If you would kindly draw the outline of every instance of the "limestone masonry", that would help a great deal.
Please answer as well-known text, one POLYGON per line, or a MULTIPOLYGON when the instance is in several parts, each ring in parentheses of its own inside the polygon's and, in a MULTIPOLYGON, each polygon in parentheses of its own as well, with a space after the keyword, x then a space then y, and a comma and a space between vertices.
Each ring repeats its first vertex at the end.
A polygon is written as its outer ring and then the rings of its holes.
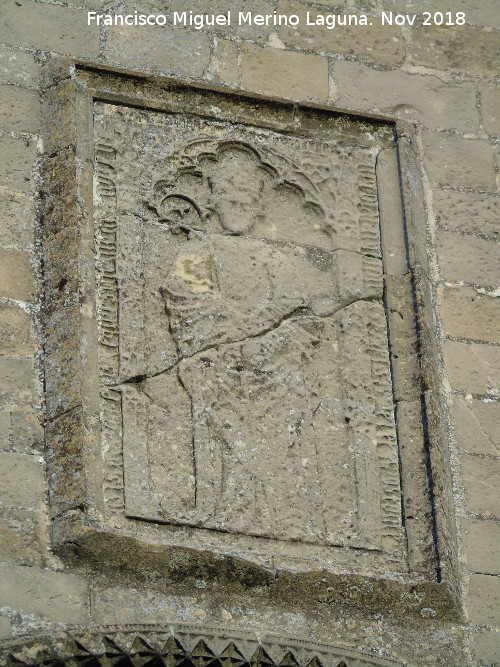
POLYGON ((500 15, 496 0, 194 0, 4 0, 0 5, 0 366, 0 423, 3 482, 0 486, 0 665, 130 665, 342 667, 401 666, 493 667, 500 664, 500 464, 500 228, 498 220, 500 15))

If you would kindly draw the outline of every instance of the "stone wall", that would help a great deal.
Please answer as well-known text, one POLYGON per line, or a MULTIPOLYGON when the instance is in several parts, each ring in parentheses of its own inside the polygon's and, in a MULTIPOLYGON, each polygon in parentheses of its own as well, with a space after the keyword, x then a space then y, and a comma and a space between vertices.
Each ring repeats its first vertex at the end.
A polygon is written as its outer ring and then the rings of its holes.
MULTIPOLYGON (((0 348, 2 375, 0 424, 3 479, 0 494, 3 540, 0 546, 1 637, 21 647, 21 637, 74 635, 99 626, 102 637, 135 626, 154 643, 169 626, 185 623, 197 628, 226 627, 240 637, 241 645, 267 633, 350 647, 328 654, 324 664, 335 664, 342 656, 349 665, 349 650, 369 651, 366 664, 391 664, 389 658, 411 665, 499 665, 500 531, 499 527, 500 445, 500 257, 498 213, 498 139, 500 132, 498 73, 500 17, 496 0, 450 0, 451 11, 465 11, 465 26, 379 26, 382 10, 405 13, 443 10, 438 0, 320 0, 311 3, 292 0, 217 1, 147 0, 128 2, 3 0, 0 9, 0 139, 1 145, 0 348), (52 420, 46 397, 48 340, 43 300, 48 272, 43 212, 47 193, 47 163, 64 149, 64 115, 65 84, 74 74, 73 64, 135 76, 161 87, 166 78, 210 90, 248 95, 247 106, 272 103, 342 112, 396 124, 401 141, 414 156, 414 172, 401 175, 408 200, 419 199, 421 218, 406 211, 413 240, 411 250, 421 320, 424 392, 430 433, 427 472, 431 472, 435 527, 443 584, 449 594, 437 615, 419 602, 428 582, 392 589, 388 573, 385 594, 364 595, 370 579, 340 567, 323 597, 310 593, 319 582, 305 572, 299 584, 285 565, 279 571, 230 562, 222 575, 210 558, 186 555, 160 569, 152 558, 117 544, 100 552, 97 544, 86 558, 69 550, 55 552, 48 506, 44 427, 52 420), (340 27, 330 30, 302 26, 162 27, 87 27, 87 10, 169 12, 185 10, 236 13, 239 9, 284 14, 363 12, 373 19, 373 27, 340 27), (400 601, 414 597, 418 614, 400 601)), ((68 333, 63 326, 52 333, 62 346, 68 333)), ((53 173, 54 193, 65 178, 53 173)), ((68 260, 63 246, 56 254, 62 265, 68 260)), ((312 132, 321 130, 321 121, 311 123, 312 132)))

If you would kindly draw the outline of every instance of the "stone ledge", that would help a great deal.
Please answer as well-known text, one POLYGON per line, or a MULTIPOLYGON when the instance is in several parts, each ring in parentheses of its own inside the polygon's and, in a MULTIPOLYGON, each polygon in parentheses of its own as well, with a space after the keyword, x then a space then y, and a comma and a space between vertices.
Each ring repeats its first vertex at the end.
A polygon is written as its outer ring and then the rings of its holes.
POLYGON ((235 595, 291 605, 298 609, 334 608, 338 610, 347 609, 375 617, 382 613, 390 617, 397 618, 409 616, 422 619, 432 618, 438 621, 459 621, 461 613, 447 584, 401 577, 397 579, 375 578, 358 574, 337 574, 324 570, 297 572, 259 565, 243 558, 183 547, 151 544, 131 536, 121 536, 89 523, 79 512, 73 512, 54 526, 53 539, 54 550, 64 561, 81 572, 93 573, 102 572, 108 577, 131 578, 138 582, 155 581, 155 590, 171 594, 196 588, 196 581, 203 581, 207 590, 216 587, 218 595, 235 595))

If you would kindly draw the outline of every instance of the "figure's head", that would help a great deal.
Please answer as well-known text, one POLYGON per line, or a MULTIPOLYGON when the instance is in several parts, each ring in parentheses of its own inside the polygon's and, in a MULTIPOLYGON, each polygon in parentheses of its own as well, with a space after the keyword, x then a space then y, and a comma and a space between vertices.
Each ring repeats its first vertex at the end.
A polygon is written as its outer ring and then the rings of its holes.
POLYGON ((232 234, 241 234, 251 228, 262 215, 265 180, 267 175, 261 163, 254 153, 237 146, 229 146, 219 153, 217 161, 212 162, 210 170, 211 194, 211 208, 216 209, 221 226, 232 234))

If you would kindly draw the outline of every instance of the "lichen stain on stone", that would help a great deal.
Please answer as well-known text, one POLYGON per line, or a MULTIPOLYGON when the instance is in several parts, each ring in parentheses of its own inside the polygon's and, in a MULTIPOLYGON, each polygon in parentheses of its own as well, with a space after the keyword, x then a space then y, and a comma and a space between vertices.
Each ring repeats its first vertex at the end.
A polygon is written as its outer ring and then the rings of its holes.
POLYGON ((192 254, 178 255, 175 263, 174 274, 189 284, 190 288, 196 292, 207 292, 212 289, 216 280, 216 272, 213 258, 209 255, 199 256, 192 254))

